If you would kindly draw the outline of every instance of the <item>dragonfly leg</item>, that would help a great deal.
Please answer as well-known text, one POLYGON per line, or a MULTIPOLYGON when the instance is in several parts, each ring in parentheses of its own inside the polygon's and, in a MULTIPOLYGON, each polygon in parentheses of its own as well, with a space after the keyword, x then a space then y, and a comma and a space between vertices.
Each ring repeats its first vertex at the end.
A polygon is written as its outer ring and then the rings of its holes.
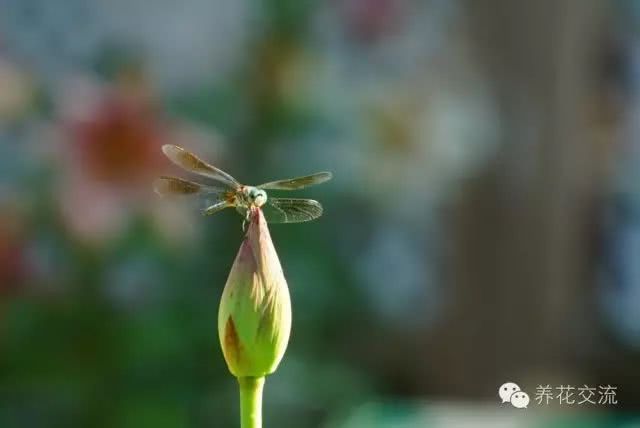
POLYGON ((246 231, 246 226, 250 221, 250 219, 252 211, 251 209, 247 209, 245 213, 242 225, 242 228, 243 232, 246 231))

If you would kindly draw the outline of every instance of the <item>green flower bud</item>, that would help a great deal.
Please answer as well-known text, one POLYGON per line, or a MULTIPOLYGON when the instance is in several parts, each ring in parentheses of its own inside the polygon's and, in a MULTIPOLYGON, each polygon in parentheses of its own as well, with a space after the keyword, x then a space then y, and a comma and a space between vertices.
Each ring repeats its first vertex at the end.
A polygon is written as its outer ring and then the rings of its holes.
POLYGON ((262 377, 275 371, 286 350, 291 328, 291 304, 287 284, 264 217, 259 208, 252 212, 249 226, 226 283, 221 300, 218 317, 218 332, 224 356, 230 372, 237 377, 262 377))

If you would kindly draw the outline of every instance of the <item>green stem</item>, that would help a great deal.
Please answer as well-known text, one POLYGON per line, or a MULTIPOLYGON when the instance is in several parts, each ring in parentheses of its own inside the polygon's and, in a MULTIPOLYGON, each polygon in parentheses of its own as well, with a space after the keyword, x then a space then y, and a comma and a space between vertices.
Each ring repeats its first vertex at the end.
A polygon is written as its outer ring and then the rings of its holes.
POLYGON ((238 380, 240 388, 240 401, 241 423, 241 428, 262 428, 262 398, 265 379, 264 377, 240 377, 238 380))

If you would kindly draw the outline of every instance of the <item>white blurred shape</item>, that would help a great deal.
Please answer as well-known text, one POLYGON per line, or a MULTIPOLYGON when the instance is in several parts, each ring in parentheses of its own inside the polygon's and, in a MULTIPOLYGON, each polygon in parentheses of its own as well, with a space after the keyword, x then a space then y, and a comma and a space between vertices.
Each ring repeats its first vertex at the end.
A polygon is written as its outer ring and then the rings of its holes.
POLYGON ((108 47, 122 48, 142 60, 160 88, 174 89, 188 87, 203 81, 215 80, 236 67, 246 50, 242 49, 250 34, 251 10, 249 0, 194 0, 149 2, 142 0, 67 0, 63 7, 57 2, 37 0, 9 0, 0 3, 0 38, 8 54, 24 60, 33 71, 53 85, 62 75, 92 69, 108 47))

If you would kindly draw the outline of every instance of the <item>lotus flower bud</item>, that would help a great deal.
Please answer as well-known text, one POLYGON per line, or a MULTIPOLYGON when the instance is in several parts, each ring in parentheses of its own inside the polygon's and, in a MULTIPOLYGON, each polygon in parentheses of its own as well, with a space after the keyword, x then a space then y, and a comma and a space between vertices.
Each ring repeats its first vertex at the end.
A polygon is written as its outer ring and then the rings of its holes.
POLYGON ((249 226, 226 283, 221 300, 218 317, 218 332, 224 356, 230 372, 237 377, 262 377, 275 371, 285 352, 289 339, 291 324, 291 304, 287 284, 264 217, 260 209, 254 209, 251 215, 249 226))

